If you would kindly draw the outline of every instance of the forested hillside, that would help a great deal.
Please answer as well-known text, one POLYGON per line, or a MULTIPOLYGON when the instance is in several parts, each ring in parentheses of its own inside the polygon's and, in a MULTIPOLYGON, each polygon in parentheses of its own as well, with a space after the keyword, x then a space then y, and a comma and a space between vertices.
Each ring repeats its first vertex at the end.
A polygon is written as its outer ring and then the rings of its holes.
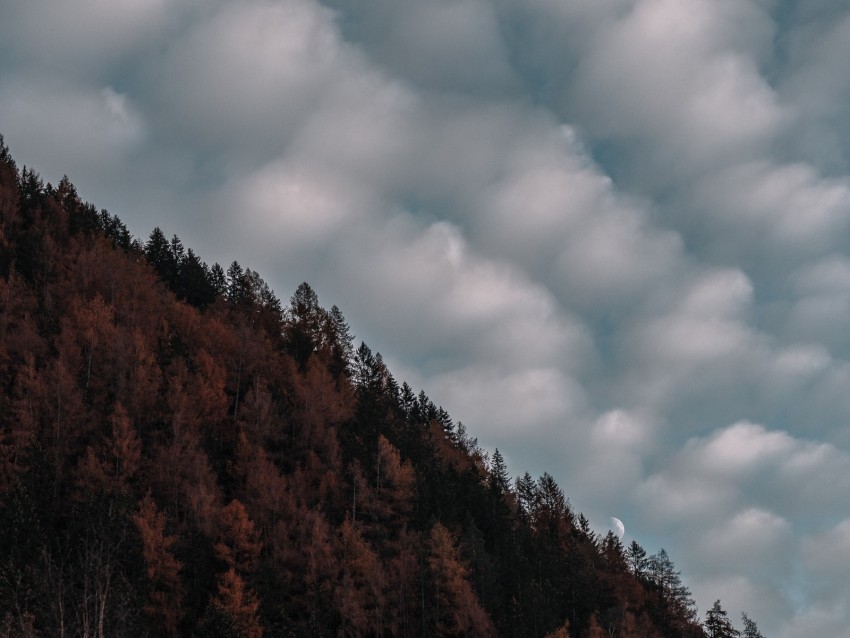
POLYGON ((650 554, 634 541, 627 549, 613 533, 597 538, 551 476, 510 478, 499 452, 487 457, 469 432, 423 394, 394 379, 380 357, 363 344, 356 348, 341 310, 323 308, 308 283, 283 305, 257 272, 236 264, 207 266, 194 252, 157 229, 144 241, 134 240, 119 219, 80 200, 69 180, 46 185, 33 170, 19 169, 0 141, 0 636, 450 636, 671 638, 727 635, 699 623, 689 592, 665 551, 650 554))

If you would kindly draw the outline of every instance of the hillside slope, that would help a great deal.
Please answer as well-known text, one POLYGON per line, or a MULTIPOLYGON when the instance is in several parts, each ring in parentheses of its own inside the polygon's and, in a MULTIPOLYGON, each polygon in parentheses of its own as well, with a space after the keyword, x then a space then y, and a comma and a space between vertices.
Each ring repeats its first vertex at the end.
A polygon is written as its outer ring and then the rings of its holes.
POLYGON ((356 350, 341 311, 321 307, 314 291, 304 283, 284 307, 258 274, 237 264, 211 267, 157 228, 145 243, 135 242, 119 219, 80 200, 69 180, 46 186, 33 170, 19 170, 0 141, 0 635, 21 636, 547 636, 646 638, 703 636, 688 591, 663 549, 650 557, 636 542, 625 549, 613 534, 598 539, 549 475, 510 479, 498 452, 488 459, 468 432, 422 393, 396 381, 380 357, 363 344, 356 350))

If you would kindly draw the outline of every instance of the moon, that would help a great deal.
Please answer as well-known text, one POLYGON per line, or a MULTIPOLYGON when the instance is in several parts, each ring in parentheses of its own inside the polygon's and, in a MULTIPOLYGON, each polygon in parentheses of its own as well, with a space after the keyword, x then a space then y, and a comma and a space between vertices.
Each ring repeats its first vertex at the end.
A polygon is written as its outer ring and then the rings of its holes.
POLYGON ((619 539, 622 539, 625 533, 625 527, 623 523, 620 519, 615 517, 611 517, 610 520, 611 530, 615 532, 619 539))

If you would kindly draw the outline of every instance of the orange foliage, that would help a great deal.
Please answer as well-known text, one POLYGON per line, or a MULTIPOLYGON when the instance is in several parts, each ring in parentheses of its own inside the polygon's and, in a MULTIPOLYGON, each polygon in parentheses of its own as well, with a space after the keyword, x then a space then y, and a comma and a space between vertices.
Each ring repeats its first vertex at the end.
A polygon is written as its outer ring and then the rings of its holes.
POLYGON ((152 497, 148 494, 140 502, 138 511, 133 518, 142 540, 142 547, 148 580, 150 585, 149 598, 145 611, 160 622, 165 634, 170 635, 177 635, 177 624, 181 616, 182 589, 179 574, 183 566, 174 556, 172 552, 175 536, 165 534, 166 519, 164 514, 159 512, 152 497))
POLYGON ((230 569, 235 569, 243 573, 250 573, 256 569, 262 546, 257 534, 244 506, 240 501, 234 499, 221 511, 219 539, 214 548, 217 557, 226 563, 230 569))
POLYGON ((212 601, 212 606, 221 614, 229 620, 235 633, 242 638, 263 638, 263 629, 258 617, 259 602, 253 592, 245 586, 244 582, 232 567, 218 578, 218 590, 212 601))
POLYGON ((356 526, 346 519, 340 529, 341 543, 339 561, 342 574, 336 578, 335 603, 343 623, 342 633, 347 636, 382 635, 384 622, 384 601, 382 589, 383 574, 380 563, 375 553, 361 535, 356 526))
POLYGON ((570 638, 569 631, 569 621, 566 621, 562 626, 551 632, 546 635, 545 638, 570 638))
POLYGON ((436 522, 431 531, 428 546, 428 565, 437 593, 438 608, 437 629, 440 636, 479 636, 484 637, 495 636, 495 629, 489 617, 480 604, 468 578, 469 574, 468 569, 461 560, 448 531, 442 524, 436 522))

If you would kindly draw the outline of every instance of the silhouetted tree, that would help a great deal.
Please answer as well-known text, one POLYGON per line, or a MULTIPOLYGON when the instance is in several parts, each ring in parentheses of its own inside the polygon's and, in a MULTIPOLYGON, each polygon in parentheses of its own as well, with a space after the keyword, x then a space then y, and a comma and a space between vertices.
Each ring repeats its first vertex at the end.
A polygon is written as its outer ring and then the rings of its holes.
POLYGON ((706 619, 704 623, 705 630, 709 638, 736 638, 741 635, 733 626, 727 616, 727 612, 721 608, 720 600, 716 600, 711 608, 706 613, 706 619))

